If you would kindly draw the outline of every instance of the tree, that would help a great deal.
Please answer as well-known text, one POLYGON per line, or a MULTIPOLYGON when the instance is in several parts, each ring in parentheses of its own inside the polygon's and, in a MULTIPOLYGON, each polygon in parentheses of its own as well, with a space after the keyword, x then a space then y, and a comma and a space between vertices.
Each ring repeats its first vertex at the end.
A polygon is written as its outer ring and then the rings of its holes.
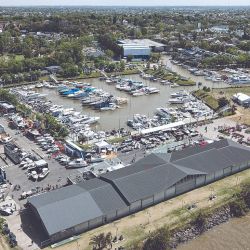
POLYGON ((133 60, 133 55, 128 55, 127 57, 127 61, 130 62, 133 60))
POLYGON ((109 49, 105 51, 106 55, 111 58, 115 57, 114 56, 114 52, 111 50, 109 49))
POLYGON ((228 105, 229 103, 228 99, 224 97, 222 97, 218 99, 218 104, 220 109, 221 108, 228 105))
POLYGON ((104 233, 102 233, 98 235, 93 236, 90 241, 89 245, 92 245, 93 247, 93 249, 97 250, 101 250, 105 248, 113 246, 112 245, 112 235, 109 231, 109 234, 108 232, 106 236, 104 233))
POLYGON ((64 63, 66 64, 62 64, 62 75, 66 77, 73 77, 79 75, 79 73, 78 66, 70 63, 64 63))
POLYGON ((126 62, 122 61, 120 63, 120 70, 122 73, 125 69, 125 63, 126 62))

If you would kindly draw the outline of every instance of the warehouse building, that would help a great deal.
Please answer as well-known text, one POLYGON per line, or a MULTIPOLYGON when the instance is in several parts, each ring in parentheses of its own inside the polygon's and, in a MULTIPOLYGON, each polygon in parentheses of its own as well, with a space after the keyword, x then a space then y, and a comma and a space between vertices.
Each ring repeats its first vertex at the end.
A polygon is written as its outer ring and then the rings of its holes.
POLYGON ((222 140, 207 145, 190 147, 183 150, 170 153, 153 153, 147 156, 130 166, 101 175, 98 179, 91 180, 54 191, 29 198, 27 204, 33 211, 39 219, 45 230, 50 242, 55 242, 104 224, 133 213, 183 193, 215 181, 227 176, 246 169, 250 166, 250 149, 246 147, 229 140, 222 140))
POLYGON ((149 39, 131 39, 133 40, 127 39, 123 39, 125 40, 120 40, 117 42, 119 46, 121 46, 123 49, 123 55, 124 57, 133 56, 134 59, 148 59, 150 56, 151 52, 160 52, 165 50, 165 45, 161 43, 156 42, 149 39))

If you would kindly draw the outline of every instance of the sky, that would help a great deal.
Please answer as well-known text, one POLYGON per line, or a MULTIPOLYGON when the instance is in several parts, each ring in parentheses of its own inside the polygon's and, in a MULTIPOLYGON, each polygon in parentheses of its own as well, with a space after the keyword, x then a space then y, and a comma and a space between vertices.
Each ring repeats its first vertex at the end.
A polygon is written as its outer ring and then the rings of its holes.
POLYGON ((235 5, 238 6, 242 5, 246 6, 246 5, 250 6, 250 0, 192 0, 0 0, 0 6, 26 6, 49 5, 53 6, 54 5, 58 6, 71 5, 75 5, 108 6, 112 6, 116 5, 121 6, 176 6, 218 6, 216 5, 225 6, 231 6, 235 5))

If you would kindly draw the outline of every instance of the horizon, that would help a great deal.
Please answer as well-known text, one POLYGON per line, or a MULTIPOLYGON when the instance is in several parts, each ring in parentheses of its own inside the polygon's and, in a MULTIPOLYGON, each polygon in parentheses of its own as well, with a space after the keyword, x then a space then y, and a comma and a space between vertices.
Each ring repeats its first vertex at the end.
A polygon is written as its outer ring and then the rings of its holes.
POLYGON ((115 0, 95 0, 91 1, 87 0, 84 1, 80 0, 35 0, 37 1, 29 0, 8 0, 10 1, 0 4, 0 7, 60 7, 240 7, 244 6, 249 7, 250 5, 249 0, 221 0, 218 4, 218 1, 214 0, 205 1, 199 0, 177 0, 179 1, 171 0, 166 1, 164 0, 155 0, 152 4, 152 1, 146 0, 127 0, 125 4, 124 1, 119 0, 113 1, 115 0))

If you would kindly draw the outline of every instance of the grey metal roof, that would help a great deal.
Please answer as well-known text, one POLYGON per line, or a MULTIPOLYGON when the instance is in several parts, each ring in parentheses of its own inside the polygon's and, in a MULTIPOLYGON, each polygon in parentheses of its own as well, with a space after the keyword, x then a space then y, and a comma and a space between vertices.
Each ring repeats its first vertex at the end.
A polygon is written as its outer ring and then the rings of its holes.
POLYGON ((219 152, 220 153, 226 157, 234 164, 238 164, 243 163, 249 161, 250 161, 250 151, 245 149, 243 149, 236 147, 227 147, 218 150, 219 152))
POLYGON ((215 149, 210 149, 210 150, 193 155, 180 160, 174 161, 174 165, 175 164, 200 171, 205 172, 209 174, 219 170, 222 170, 227 167, 232 165, 232 162, 224 155, 219 152, 219 150, 215 149))
POLYGON ((203 152, 207 151, 213 148, 217 148, 217 149, 229 146, 229 142, 230 143, 227 139, 223 139, 223 140, 216 141, 210 144, 204 145, 198 145, 191 147, 189 147, 179 151, 175 151, 171 153, 171 157, 170 160, 171 162, 185 158, 203 152))
POLYGON ((37 210, 49 235, 50 235, 82 223, 96 218, 118 209, 126 207, 126 203, 122 199, 109 183, 103 181, 98 179, 93 179, 93 180, 82 182, 81 184, 73 185, 56 190, 43 194, 29 198, 28 200, 37 210))
POLYGON ((103 213, 94 200, 88 192, 78 192, 76 185, 71 185, 73 186, 63 188, 61 189, 36 196, 30 198, 29 201, 36 209, 47 231, 48 235, 52 235, 63 230, 73 227, 79 224, 101 216, 103 215, 103 213), (68 190, 74 191, 69 193, 68 190), (39 201, 42 200, 42 202, 39 201))
MULTIPOLYGON (((130 204, 136 201, 144 198, 153 196, 155 194, 165 190, 173 185, 188 175, 170 164, 165 164, 155 167, 141 171, 112 180, 114 184, 119 190, 130 204)), ((109 177, 107 173, 104 178, 108 179, 109 177)), ((128 167, 131 168, 137 168, 135 167, 128 167)))
POLYGON ((89 192, 91 196, 95 201, 98 206, 104 214, 123 208, 127 206, 123 199, 122 198, 115 190, 110 184, 97 178, 91 180, 83 182, 79 184, 78 185, 89 192))

